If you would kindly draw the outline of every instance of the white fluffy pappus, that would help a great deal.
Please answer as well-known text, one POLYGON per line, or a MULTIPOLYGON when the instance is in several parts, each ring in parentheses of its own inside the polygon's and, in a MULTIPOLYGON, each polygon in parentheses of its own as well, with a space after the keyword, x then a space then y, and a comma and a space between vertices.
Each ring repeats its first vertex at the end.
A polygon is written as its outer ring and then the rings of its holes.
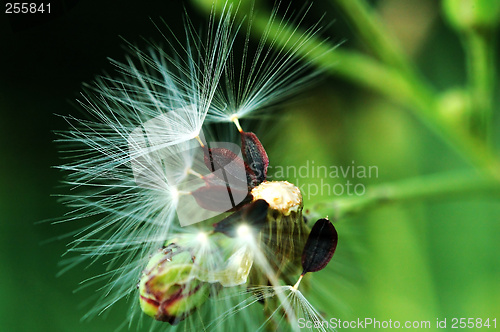
MULTIPOLYGON (((88 85, 80 103, 88 115, 87 120, 65 115, 71 129, 60 133, 59 141, 68 162, 59 168, 68 173, 66 182, 71 188, 70 194, 63 195, 63 200, 72 210, 60 222, 83 220, 89 222, 75 232, 66 257, 63 272, 78 264, 104 264, 106 269, 103 273, 83 283, 84 287, 96 284, 101 291, 99 298, 86 317, 103 312, 119 301, 126 300, 132 305, 124 325, 136 320, 142 325, 144 319, 137 300, 137 281, 150 257, 170 239, 176 236, 192 236, 196 242, 200 233, 208 231, 202 227, 181 227, 177 215, 180 200, 186 197, 191 189, 185 183, 202 183, 204 163, 196 154, 196 148, 210 141, 210 136, 205 137, 204 126, 212 122, 235 122, 239 126, 238 119, 250 117, 296 91, 312 78, 316 73, 303 74, 310 65, 304 59, 306 44, 320 30, 317 24, 304 32, 294 29, 289 47, 276 47, 275 41, 294 21, 279 18, 276 9, 272 12, 265 34, 260 38, 254 55, 248 54, 253 17, 247 19, 247 31, 242 50, 234 50, 237 35, 244 25, 236 19, 237 8, 230 4, 225 4, 221 15, 212 14, 206 35, 199 34, 186 17, 186 42, 181 43, 175 36, 164 36, 170 52, 158 47, 152 47, 146 52, 130 45, 131 53, 125 64, 111 60, 121 75, 97 78, 93 85, 88 85)), ((175 328, 187 330, 193 327, 210 330, 222 328, 209 323, 224 315, 227 309, 238 305, 239 301, 210 299, 203 310, 199 310, 175 328)), ((270 269, 261 250, 255 247, 256 264, 265 271, 270 269)), ((289 297, 277 292, 289 317, 293 312, 287 304, 289 297)), ((222 330, 238 325, 226 318, 222 330)), ((269 271, 267 276, 275 288, 280 286, 269 271)), ((151 329, 164 327, 163 323, 152 322, 151 329)), ((197 215, 201 208, 192 203, 193 215, 197 215)), ((211 255, 213 251, 201 250, 199 255, 211 255)), ((255 324, 248 316, 242 320, 255 324)), ((213 258, 214 263, 221 258, 213 258)))
MULTIPOLYGON (((322 43, 311 44, 311 39, 316 37, 322 29, 320 18, 315 24, 304 29, 300 27, 310 8, 305 6, 299 13, 293 13, 289 6, 284 9, 283 17, 278 14, 279 4, 273 8, 269 17, 264 18, 260 15, 253 15, 253 7, 246 8, 250 13, 246 16, 241 13, 245 10, 240 10, 235 13, 237 17, 242 18, 247 21, 241 23, 240 31, 246 33, 245 43, 242 49, 232 49, 229 55, 220 84, 220 88, 214 96, 214 102, 207 116, 208 121, 215 122, 234 122, 238 119, 254 117, 288 97, 292 96, 313 80, 321 71, 317 69, 311 70, 309 58, 319 57, 323 55, 319 49, 322 43), (251 34, 258 42, 255 48, 249 49, 251 34), (253 25, 259 25, 260 34, 254 31, 253 25)), ((214 6, 222 6, 223 1, 216 1, 214 6)))
POLYGON ((231 307, 209 325, 214 328, 223 326, 225 322, 233 318, 240 312, 249 308, 258 302, 270 299, 275 297, 279 298, 280 303, 277 308, 272 311, 270 315, 255 326, 254 331, 280 330, 303 331, 319 331, 323 332, 332 331, 336 331, 328 321, 307 299, 300 290, 290 285, 281 285, 277 286, 259 286, 247 288, 229 295, 221 300, 237 299, 237 303, 231 307), (294 318, 289 317, 290 313, 294 315, 294 318), (303 327, 298 322, 304 322, 303 327))

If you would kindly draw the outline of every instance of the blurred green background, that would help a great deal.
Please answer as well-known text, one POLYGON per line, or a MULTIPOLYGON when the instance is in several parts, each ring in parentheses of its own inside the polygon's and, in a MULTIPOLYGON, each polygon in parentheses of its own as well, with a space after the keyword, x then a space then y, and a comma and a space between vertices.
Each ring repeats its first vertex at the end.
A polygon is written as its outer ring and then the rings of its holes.
MULTIPOLYGON (((120 304, 110 313, 87 322, 79 322, 91 303, 86 303, 94 290, 88 289, 73 293, 80 281, 102 271, 100 266, 74 269, 56 279, 60 257, 71 237, 61 239, 83 223, 53 225, 40 221, 60 218, 67 210, 53 195, 68 192, 60 184, 64 175, 52 167, 62 163, 55 143, 55 131, 68 129, 66 123, 54 114, 85 116, 73 105, 83 83, 104 72, 115 74, 106 57, 124 60, 123 38, 139 45, 145 45, 143 38, 161 41, 161 35, 150 21, 163 17, 175 34, 183 35, 182 13, 185 7, 195 26, 205 26, 207 14, 191 4, 178 1, 59 1, 53 3, 53 15, 0 15, 0 295, 0 331, 112 331, 124 321, 126 304, 120 304)), ((498 194, 476 192, 466 195, 445 195, 439 199, 407 201, 361 212, 336 221, 340 242, 336 256, 326 270, 318 273, 310 300, 328 316, 344 320, 371 317, 381 320, 429 320, 434 324, 436 318, 500 318, 500 203, 498 194)), ((273 165, 304 165, 307 160, 326 166, 375 165, 379 171, 379 177, 361 180, 367 189, 388 182, 451 170, 467 170, 472 166, 405 107, 333 74, 325 74, 319 82, 310 86, 301 98, 273 119, 273 129, 262 138, 273 165)), ((445 22, 438 2, 431 0, 407 1, 381 0, 372 2, 387 29, 399 42, 404 52, 439 92, 466 85, 465 56, 460 39, 445 22)), ((316 1, 303 24, 313 24, 325 13, 324 24, 334 21, 323 33, 333 43, 344 41, 340 48, 370 55, 370 50, 358 37, 353 25, 332 1, 316 1)), ((493 133, 499 124, 498 86, 495 91, 493 133)), ((307 208, 330 197, 316 197, 305 201, 307 208)), ((320 178, 306 178, 303 183, 320 183, 320 178)), ((498 149, 499 134, 494 134, 492 145, 498 149)), ((334 216, 334 208, 321 209, 334 216)))

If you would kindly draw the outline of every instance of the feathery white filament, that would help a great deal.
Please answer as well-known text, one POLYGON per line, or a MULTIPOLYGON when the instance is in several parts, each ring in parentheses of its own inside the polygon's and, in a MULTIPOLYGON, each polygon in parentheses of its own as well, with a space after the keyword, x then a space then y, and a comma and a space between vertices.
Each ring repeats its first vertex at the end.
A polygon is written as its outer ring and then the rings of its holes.
MULTIPOLYGON (((225 67, 220 86, 215 96, 214 106, 210 108, 207 117, 209 121, 220 122, 234 122, 238 125, 235 120, 251 116, 295 93, 317 75, 318 70, 307 74, 305 70, 310 69, 310 62, 305 60, 307 56, 316 51, 316 47, 312 47, 310 41, 320 30, 319 22, 302 32, 297 26, 301 23, 284 18, 279 18, 275 7, 268 22, 263 22, 261 18, 250 13, 248 18, 247 39, 242 57, 232 55, 228 57, 228 63, 225 67), (249 52, 248 41, 253 23, 265 26, 256 50, 252 57, 246 56, 249 52), (288 35, 286 42, 278 47, 277 39, 283 39, 285 35, 288 35), (290 28, 290 23, 294 23, 295 28, 290 28)), ((284 16, 288 15, 288 9, 284 16)))
MULTIPOLYGON (((198 270, 200 280, 234 286, 245 283, 253 262, 269 279, 289 319, 294 320, 296 316, 290 299, 300 298, 301 295, 284 294, 267 258, 256 243, 250 228, 239 229, 240 241, 229 257, 217 252, 204 231, 196 228, 181 228, 178 219, 203 220, 213 216, 196 204, 190 193, 204 184, 204 176, 207 172, 200 149, 206 142, 203 131, 204 122, 235 122, 242 132, 238 121, 292 93, 309 78, 301 76, 308 64, 302 62, 307 43, 317 30, 317 25, 302 34, 295 29, 292 34, 297 37, 289 48, 275 46, 275 38, 279 38, 289 22, 285 20, 279 21, 274 11, 252 59, 247 56, 249 39, 248 34, 240 62, 235 55, 233 42, 240 27, 235 22, 233 7, 226 5, 220 19, 211 18, 206 41, 195 31, 190 22, 186 22, 186 43, 182 44, 175 38, 165 40, 174 54, 169 54, 157 47, 151 47, 147 52, 131 45, 133 55, 124 63, 111 60, 123 77, 117 78, 101 77, 91 86, 87 85, 81 104, 90 116, 89 120, 66 116, 71 129, 60 134, 59 142, 65 144, 71 161, 59 168, 68 172, 67 181, 74 191, 63 199, 73 210, 63 221, 91 218, 92 222, 77 232, 68 252, 77 252, 79 256, 66 259, 67 268, 85 262, 91 264, 101 259, 107 267, 107 271, 87 281, 86 285, 103 282, 101 297, 88 316, 100 313, 135 291, 138 278, 151 255, 174 235, 192 242, 197 249, 196 255, 204 257, 206 266, 214 267, 212 272, 198 270), (272 24, 279 24, 279 31, 271 37, 272 24), (241 65, 237 71, 234 65, 238 60, 241 65)), ((133 301, 129 319, 133 320, 138 303, 133 301)), ((302 299, 302 306, 314 314, 302 299)))
POLYGON ((59 142, 64 144, 72 160, 59 168, 68 172, 67 183, 73 187, 74 193, 63 198, 73 210, 64 221, 93 217, 92 223, 84 227, 77 233, 69 251, 81 253, 78 257, 66 260, 67 268, 86 261, 93 263, 102 256, 106 261, 109 271, 89 281, 87 286, 101 278, 105 283, 103 296, 91 312, 97 313, 130 294, 134 289, 140 272, 147 262, 149 255, 162 245, 168 236, 180 230, 176 218, 176 208, 182 196, 183 184, 202 162, 195 160, 191 142, 198 138, 203 139, 202 126, 216 90, 235 35, 231 10, 229 5, 219 20, 210 22, 208 44, 195 32, 190 24, 186 25, 187 44, 176 44, 165 38, 175 53, 170 56, 158 48, 151 48, 147 53, 132 47, 136 59, 129 58, 126 64, 111 61, 124 76, 118 79, 104 77, 98 78, 93 86, 87 86, 86 94, 80 103, 90 116, 90 120, 79 119, 69 116, 65 118, 71 127, 71 131, 60 133, 59 142))

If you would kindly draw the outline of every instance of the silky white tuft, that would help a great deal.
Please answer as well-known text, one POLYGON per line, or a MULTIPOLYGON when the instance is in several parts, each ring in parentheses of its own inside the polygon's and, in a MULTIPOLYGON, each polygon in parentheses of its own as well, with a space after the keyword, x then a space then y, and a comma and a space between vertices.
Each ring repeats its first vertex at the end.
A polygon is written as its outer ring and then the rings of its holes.
MULTIPOLYGON (((79 264, 103 263, 107 267, 105 272, 85 282, 85 287, 102 282, 100 298, 87 316, 101 313, 119 301, 136 295, 137 282, 150 257, 169 240, 175 237, 196 245, 196 254, 205 258, 207 266, 214 266, 213 271, 197 272, 199 280, 219 283, 224 286, 236 286, 246 282, 253 261, 273 286, 289 319, 295 319, 295 313, 289 302, 291 297, 298 300, 310 315, 314 315, 300 295, 284 294, 268 260, 248 227, 238 230, 243 247, 229 254, 217 253, 202 227, 181 227, 180 216, 196 221, 216 216, 199 209, 190 193, 204 184, 204 161, 199 149, 210 141, 210 136, 203 133, 210 122, 235 122, 241 132, 238 119, 249 117, 295 92, 315 75, 303 73, 310 65, 303 61, 309 40, 319 29, 318 24, 303 32, 294 29, 288 48, 276 46, 274 38, 280 38, 291 21, 278 18, 277 9, 273 12, 253 57, 248 55, 251 24, 256 23, 248 16, 248 30, 242 51, 234 49, 234 42, 240 27, 236 22, 236 8, 226 3, 219 19, 212 14, 206 36, 200 36, 186 19, 186 44, 181 44, 175 36, 165 39, 172 54, 157 46, 145 51, 130 45, 131 54, 125 64, 112 60, 121 76, 116 78, 100 77, 91 85, 87 85, 80 104, 88 114, 88 119, 65 116, 71 130, 60 133, 59 141, 69 161, 59 168, 68 173, 66 182, 71 188, 71 193, 62 199, 72 210, 62 221, 86 220, 90 222, 74 234, 68 253, 65 270, 79 264), (272 31, 277 24, 279 31, 272 31)), ((213 308, 200 319, 217 320, 226 309, 213 308)), ((134 320, 139 314, 139 303, 133 299, 127 322, 134 320)), ((186 326, 204 326, 189 316, 186 326)), ((232 300, 226 306, 237 305, 232 300)))

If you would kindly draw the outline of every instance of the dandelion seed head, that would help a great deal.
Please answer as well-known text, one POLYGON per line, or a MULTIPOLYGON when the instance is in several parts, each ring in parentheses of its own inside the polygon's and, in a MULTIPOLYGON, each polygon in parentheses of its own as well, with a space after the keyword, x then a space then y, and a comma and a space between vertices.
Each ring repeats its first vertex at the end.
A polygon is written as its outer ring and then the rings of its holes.
MULTIPOLYGON (((251 117, 301 88, 313 75, 302 75, 311 66, 305 59, 308 41, 316 34, 317 26, 305 32, 293 31, 289 47, 275 45, 290 20, 279 19, 275 9, 253 57, 248 56, 249 33, 241 62, 236 55, 233 43, 243 23, 237 23, 235 10, 231 4, 225 3, 221 17, 211 16, 208 34, 201 36, 186 18, 186 43, 181 45, 177 36, 164 39, 168 44, 165 49, 154 45, 145 50, 130 45, 131 54, 124 62, 112 61, 119 73, 118 77, 101 77, 87 87, 80 105, 89 113, 90 120, 65 117, 72 129, 61 134, 60 142, 69 144, 74 159, 60 168, 69 172, 67 183, 82 192, 68 196, 66 201, 74 210, 66 219, 71 220, 95 217, 97 221, 83 227, 78 233, 69 251, 81 255, 69 261, 68 266, 104 261, 107 271, 88 281, 86 285, 102 282, 102 294, 89 316, 103 312, 121 300, 135 297, 128 316, 130 322, 137 317, 138 307, 156 319, 176 323, 186 318, 185 330, 204 328, 206 323, 199 307, 221 288, 252 287, 254 281, 274 287, 264 298, 276 297, 288 320, 293 321, 295 316, 288 291, 295 293, 296 289, 283 287, 280 280, 306 233, 301 213, 303 202, 299 189, 288 182, 264 182, 252 190, 253 200, 264 199, 269 205, 269 212, 280 212, 261 230, 248 223, 237 226, 235 238, 213 232, 207 220, 221 214, 202 208, 193 197, 193 193, 211 180, 218 184, 222 179, 208 176, 205 151, 218 147, 210 138, 210 122, 233 122, 243 134, 239 120, 251 117), (170 300, 176 296, 182 299, 184 308, 174 308, 170 300), (182 288, 188 292, 175 293, 182 288), (201 222, 195 227, 189 223, 201 222), (175 245, 183 250, 178 253, 175 245), (139 278, 139 290, 135 289, 139 278)), ((244 184, 243 197, 236 197, 236 190, 230 207, 231 211, 249 195, 244 167, 242 176, 232 175, 244 184)), ((224 310, 205 305, 208 316, 215 321, 224 310)), ((236 146, 238 154, 242 147, 236 146)))

